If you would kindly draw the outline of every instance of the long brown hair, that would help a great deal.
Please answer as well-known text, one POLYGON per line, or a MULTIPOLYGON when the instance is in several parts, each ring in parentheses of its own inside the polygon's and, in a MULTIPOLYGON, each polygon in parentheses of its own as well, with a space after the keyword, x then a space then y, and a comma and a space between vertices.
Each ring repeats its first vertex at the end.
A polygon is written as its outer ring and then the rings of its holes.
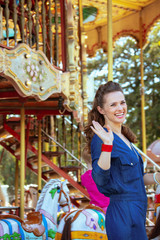
MULTIPOLYGON (((100 85, 100 86, 97 91, 94 100, 92 110, 89 112, 88 117, 88 124, 85 128, 84 131, 86 135, 86 140, 87 142, 86 147, 89 153, 90 153, 91 149, 90 148, 92 138, 94 134, 94 133, 90 127, 91 125, 92 127, 92 121, 94 120, 98 122, 103 126, 105 125, 105 120, 103 115, 98 112, 97 108, 99 105, 102 109, 103 107, 105 102, 104 101, 104 96, 112 92, 116 92, 119 91, 123 93, 123 91, 121 87, 118 83, 110 81, 105 84, 100 85)), ((128 140, 132 142, 136 142, 137 141, 136 137, 129 127, 123 125, 122 128, 122 133, 128 140)))

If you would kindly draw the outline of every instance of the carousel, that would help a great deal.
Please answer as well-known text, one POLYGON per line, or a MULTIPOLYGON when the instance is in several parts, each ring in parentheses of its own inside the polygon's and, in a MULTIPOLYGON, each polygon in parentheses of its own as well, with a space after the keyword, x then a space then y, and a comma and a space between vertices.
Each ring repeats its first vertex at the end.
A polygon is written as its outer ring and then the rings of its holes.
POLYGON ((71 0, 67 1, 17 0, 0 0, 0 145, 14 156, 16 160, 15 175, 15 207, 9 210, 20 209, 17 214, 0 214, 0 238, 5 240, 9 236, 16 239, 107 239, 105 228, 103 210, 89 204, 90 198, 89 194, 81 184, 81 175, 87 168, 82 155, 82 146, 85 140, 83 130, 87 120, 88 109, 87 102, 87 77, 86 58, 95 55, 97 49, 102 48, 108 55, 108 80, 113 81, 112 62, 113 64, 112 52, 115 41, 122 36, 131 36, 135 38, 141 51, 141 103, 143 151, 146 155, 145 108, 145 97, 143 75, 143 48, 147 41, 147 37, 153 26, 160 18, 160 0, 145 0, 141 1, 131 0, 95 1, 85 0, 81 1, 71 0), (26 167, 37 175, 36 203, 33 212, 25 213, 25 177, 26 167), (57 217, 58 204, 64 212, 68 212, 59 224, 57 217), (20 184, 20 206, 18 206, 18 190, 20 184), (76 212, 71 211, 71 203, 77 208, 76 212), (71 226, 72 232, 66 233, 67 226, 71 226))

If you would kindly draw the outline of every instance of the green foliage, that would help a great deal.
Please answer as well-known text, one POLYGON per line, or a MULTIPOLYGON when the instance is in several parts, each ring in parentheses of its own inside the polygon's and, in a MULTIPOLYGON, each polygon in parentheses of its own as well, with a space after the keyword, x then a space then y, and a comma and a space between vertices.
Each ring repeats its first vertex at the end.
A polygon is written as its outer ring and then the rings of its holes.
POLYGON ((147 132, 147 136, 150 141, 150 143, 160 137, 160 126, 159 122, 160 118, 160 111, 159 113, 160 105, 160 99, 159 95, 160 91, 160 70, 159 72, 160 66, 160 21, 153 29, 150 35, 149 36, 149 42, 145 49, 144 50, 144 64, 145 78, 145 82, 146 90, 145 88, 146 108, 146 112, 147 132))
POLYGON ((89 17, 91 16, 95 16, 96 17, 98 10, 97 12, 97 8, 90 6, 85 6, 87 7, 83 7, 83 20, 85 20, 89 17))
MULTIPOLYGON (((6 150, 4 150, 4 152, 2 160, 0 166, 0 183, 5 185, 9 185, 8 191, 9 195, 9 197, 14 195, 15 194, 14 190, 15 182, 16 162, 16 160, 14 156, 6 150)), ((37 182, 37 176, 33 173, 27 168, 26 167, 26 172, 25 183, 26 185, 31 183, 36 184, 37 182)), ((1 156, 3 148, 0 145, 0 156, 1 156)), ((19 173, 19 180, 20 178, 20 171, 19 173)), ((19 163, 20 165, 20 162, 19 163)))
MULTIPOLYGON (((15 176, 15 159, 9 152, 5 150, 3 156, 2 161, 0 167, 1 172, 0 176, 0 180, 1 184, 8 184, 10 186, 12 183, 13 185, 13 180, 15 176)), ((0 151, 2 155, 2 149, 3 149, 0 145, 0 151)))

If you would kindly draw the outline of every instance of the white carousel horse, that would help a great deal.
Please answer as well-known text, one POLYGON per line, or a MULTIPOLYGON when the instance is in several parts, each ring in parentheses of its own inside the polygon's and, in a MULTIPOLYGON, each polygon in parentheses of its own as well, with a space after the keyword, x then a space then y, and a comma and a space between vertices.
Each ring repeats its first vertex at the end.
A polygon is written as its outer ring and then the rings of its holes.
POLYGON ((5 194, 4 194, 1 184, 0 187, 0 206, 5 206, 6 202, 5 194))
POLYGON ((34 184, 28 184, 30 185, 26 185, 25 188, 25 207, 27 207, 35 209, 37 204, 38 198, 38 186, 34 184))
POLYGON ((55 239, 55 235, 57 231, 57 217, 58 203, 62 207, 64 212, 70 211, 70 205, 69 190, 67 186, 67 181, 62 182, 57 179, 51 179, 44 187, 38 200, 36 208, 36 212, 29 213, 27 216, 27 220, 23 221, 18 217, 14 215, 0 215, 0 239, 22 239, 20 240, 30 239, 35 240, 33 239, 51 240, 55 239))
POLYGON ((5 206, 9 206, 9 202, 8 189, 9 185, 1 185, 0 183, 0 206, 4 206, 3 207, 5 206))
POLYGON ((93 205, 89 205, 85 208, 80 210, 76 210, 72 212, 66 214, 62 219, 58 227, 58 231, 57 231, 55 240, 73 240, 71 239, 78 240, 88 239, 91 240, 106 240, 108 239, 106 234, 105 225, 105 214, 102 209, 93 205))

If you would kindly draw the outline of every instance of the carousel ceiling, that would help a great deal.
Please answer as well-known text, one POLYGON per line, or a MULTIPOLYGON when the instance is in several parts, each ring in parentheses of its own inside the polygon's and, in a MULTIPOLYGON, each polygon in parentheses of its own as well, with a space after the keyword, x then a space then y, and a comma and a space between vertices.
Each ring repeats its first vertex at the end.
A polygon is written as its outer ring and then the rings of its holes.
MULTIPOLYGON (((144 8, 152 4, 156 0, 143 0, 139 1, 135 0, 112 0, 112 12, 113 22, 117 21, 122 18, 124 17, 140 11, 144 8)), ((97 11, 96 17, 94 11, 90 9, 88 9, 88 23, 85 19, 85 27, 91 28, 90 20, 89 19, 95 18, 94 23, 94 27, 95 25, 97 26, 108 23, 107 22, 107 1, 105 0, 83 0, 83 6, 84 9, 89 6, 95 6, 93 7, 98 10, 97 11)))
MULTIPOLYGON (((119 37, 124 36, 131 36, 137 40, 138 44, 140 40, 140 22, 141 20, 142 32, 142 39, 144 46, 147 40, 147 36, 149 32, 153 26, 160 18, 160 1, 158 0, 112 0, 112 9, 113 41, 116 41, 119 37)), ((107 1, 101 0, 82 0, 83 8, 83 30, 86 34, 88 38, 86 42, 87 46, 87 51, 90 56, 94 55, 96 50, 99 48, 103 48, 107 52, 107 1)))

